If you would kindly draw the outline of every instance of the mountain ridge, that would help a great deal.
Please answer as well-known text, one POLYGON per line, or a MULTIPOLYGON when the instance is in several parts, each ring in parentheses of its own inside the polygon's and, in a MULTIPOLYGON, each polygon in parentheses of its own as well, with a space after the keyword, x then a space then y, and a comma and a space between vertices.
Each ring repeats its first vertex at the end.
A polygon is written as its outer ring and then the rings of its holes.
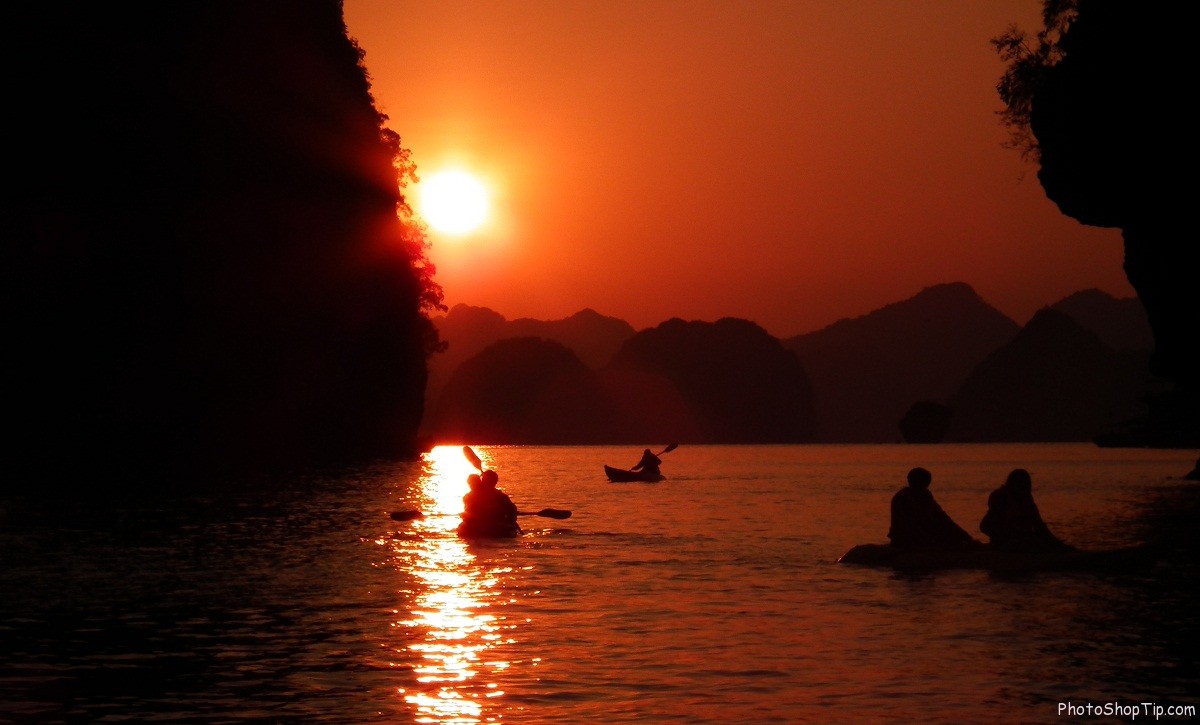
MULTIPOLYGON (((715 398, 731 395, 741 376, 771 378, 774 382, 756 382, 778 393, 790 384, 770 372, 767 338, 777 341, 799 363, 791 375, 799 379, 801 393, 789 392, 800 407, 811 406, 812 415, 800 415, 816 428, 797 427, 781 438, 825 442, 898 442, 916 437, 925 442, 966 435, 964 425, 987 413, 970 409, 970 396, 959 392, 985 361, 1029 331, 990 305, 966 282, 952 282, 928 286, 904 299, 789 339, 771 336, 752 321, 726 317, 711 323, 674 318, 636 332, 629 323, 586 308, 559 320, 509 319, 489 308, 457 305, 435 323, 457 355, 476 354, 504 339, 525 338, 554 342, 569 351, 590 374, 585 385, 590 416, 608 421, 589 428, 602 439, 623 442, 639 438, 766 442, 779 439, 774 430, 755 428, 749 418, 784 420, 770 410, 770 395, 755 396, 742 389, 742 408, 698 403, 700 388, 711 385, 715 398), (706 384, 685 383, 690 356, 735 371, 732 359, 745 352, 732 328, 752 329, 757 359, 748 370, 710 378, 706 384), (660 359, 675 358, 674 381, 667 382, 649 358, 636 370, 618 363, 627 346, 674 333, 676 341, 654 353, 660 359), (658 409, 662 420, 655 426, 630 423, 639 410, 658 409), (737 435, 712 422, 723 417, 741 418, 737 435), (693 347, 688 338, 702 329, 708 341, 693 347), (622 418, 627 422, 623 431, 614 429, 622 418)), ((1136 298, 1116 298, 1099 290, 1085 288, 1045 307, 1035 315, 1035 333, 1047 314, 1061 314, 1071 323, 1059 322, 1064 335, 1086 335, 1107 351, 1079 358, 1093 368, 1106 363, 1125 371, 1110 379, 1121 392, 1108 402, 1112 416, 1136 410, 1137 370, 1150 332, 1136 298)), ((1075 386, 1066 407, 1089 421, 1072 428, 1065 423, 1046 434, 1077 440, 1099 424, 1093 412, 1099 393, 1075 386)), ((1021 364, 1027 376, 1059 378, 1063 373, 1054 365, 1061 352, 1039 354, 1031 346, 1021 364)), ((440 365, 431 362, 430 393, 435 393, 440 365)), ((1052 351, 1054 337, 1033 337, 1052 351)), ((441 365, 442 386, 455 370, 441 365)), ((1022 395, 1019 381, 1012 381, 1011 395, 1022 395)), ((430 394, 428 410, 435 410, 438 394, 430 394)), ((503 374, 488 384, 505 385, 503 374)), ((544 365, 536 356, 525 364, 544 365)), ((526 420, 523 431, 537 427, 526 420)))

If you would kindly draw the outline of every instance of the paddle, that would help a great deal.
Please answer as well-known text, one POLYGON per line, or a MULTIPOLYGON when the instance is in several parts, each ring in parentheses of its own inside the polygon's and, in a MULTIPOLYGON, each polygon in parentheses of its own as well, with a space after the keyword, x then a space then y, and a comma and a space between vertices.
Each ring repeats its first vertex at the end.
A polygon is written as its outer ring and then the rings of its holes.
MULTIPOLYGON (((535 512, 518 511, 518 516, 536 516, 563 520, 571 517, 572 512, 568 510, 550 508, 546 508, 535 512)), ((400 521, 407 521, 424 518, 424 513, 418 510, 404 510, 400 511, 391 512, 390 516, 393 520, 400 521)))
POLYGON ((475 452, 468 446, 464 445, 463 450, 464 455, 473 466, 481 472, 484 470, 481 460, 475 452))

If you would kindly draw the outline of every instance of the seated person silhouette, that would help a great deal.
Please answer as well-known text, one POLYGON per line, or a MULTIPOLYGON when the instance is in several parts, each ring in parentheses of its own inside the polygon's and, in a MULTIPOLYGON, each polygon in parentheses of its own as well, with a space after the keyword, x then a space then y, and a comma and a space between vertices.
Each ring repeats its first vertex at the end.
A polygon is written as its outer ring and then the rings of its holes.
POLYGON ((640 471, 653 476, 661 476, 660 466, 662 462, 661 458, 652 453, 650 449, 644 449, 641 460, 629 470, 634 471, 640 471))
POLYGON ((980 523, 980 530, 987 535, 993 548, 1014 551, 1032 551, 1061 550, 1069 547, 1052 533, 1042 519, 1038 508, 1032 497, 1031 488, 1032 483, 1029 473, 1023 469, 1015 469, 1008 476, 1005 482, 989 495, 987 512, 980 523))
POLYGON ((486 470, 480 475, 473 474, 468 477, 468 484, 472 488, 463 498, 464 508, 462 520, 457 529, 458 535, 468 538, 488 538, 513 537, 520 534, 521 530, 517 522, 518 509, 508 496, 497 488, 498 476, 493 470, 486 470))
POLYGON ((891 525, 888 535, 893 547, 909 549, 948 550, 968 550, 984 546, 954 522, 935 500, 929 490, 932 477, 929 471, 920 467, 911 469, 907 476, 908 485, 893 496, 891 503, 891 525))

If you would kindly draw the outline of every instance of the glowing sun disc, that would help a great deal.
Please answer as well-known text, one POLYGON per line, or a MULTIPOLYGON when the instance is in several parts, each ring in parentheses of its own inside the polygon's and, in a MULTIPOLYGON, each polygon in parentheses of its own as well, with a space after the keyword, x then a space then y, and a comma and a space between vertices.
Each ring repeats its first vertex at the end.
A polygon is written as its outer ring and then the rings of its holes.
POLYGON ((477 228, 485 219, 488 209, 488 200, 485 188, 474 176, 462 171, 448 171, 435 174, 420 182, 421 193, 421 213, 430 226, 438 231, 451 234, 464 234, 477 228))

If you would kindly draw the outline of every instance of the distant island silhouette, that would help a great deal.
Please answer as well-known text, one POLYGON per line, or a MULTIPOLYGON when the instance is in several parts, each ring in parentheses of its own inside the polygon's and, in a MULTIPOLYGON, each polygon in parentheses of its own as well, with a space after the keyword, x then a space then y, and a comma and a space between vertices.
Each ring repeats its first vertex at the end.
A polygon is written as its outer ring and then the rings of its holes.
MULTIPOLYGON (((448 341, 447 349, 429 359, 429 378, 426 397, 426 411, 433 411, 443 389, 456 369, 465 361, 492 344, 505 339, 532 337, 555 341, 567 347, 589 368, 597 369, 607 363, 622 344, 636 333, 634 328, 623 320, 602 315, 590 309, 585 309, 565 319, 545 321, 528 318, 510 320, 487 308, 456 304, 447 313, 432 318, 442 340, 448 341)), ((423 428, 426 432, 434 426, 427 416, 423 428)))
MULTIPOLYGON (((699 443, 759 442, 806 443, 814 439, 815 422, 810 391, 799 361, 774 338, 752 322, 728 318, 712 323, 674 319, 632 335, 602 367, 590 368, 566 345, 546 338, 516 337, 491 343, 456 367, 431 409, 428 428, 435 440, 471 441, 479 443, 636 443, 657 439, 699 443)), ((477 308, 468 314, 483 320, 477 308)), ((451 350, 456 338, 448 337, 451 350)))
POLYGON ((1074 441, 1104 439, 1143 414, 1166 382, 1151 375, 1147 366, 1152 336, 1140 303, 1089 288, 1047 306, 1022 328, 983 300, 964 282, 929 286, 913 296, 807 334, 777 340, 749 321, 728 319, 712 323, 671 320, 635 334, 626 322, 588 310, 560 321, 510 320, 487 308, 457 306, 435 321, 449 348, 432 359, 431 369, 465 356, 431 402, 427 430, 435 439, 535 443, 634 443, 647 440, 723 442, 809 442, 1074 441), (533 330, 544 335, 517 340, 521 333, 533 330))
POLYGON ((615 397, 622 401, 622 420, 641 425, 640 439, 722 443, 795 443, 815 441, 817 426, 811 385, 798 359, 777 340, 753 322, 728 317, 711 323, 675 319, 641 331, 624 344, 604 369, 615 397), (688 415, 697 427, 686 435, 674 435, 658 416, 654 403, 668 395, 677 395, 683 406, 675 415, 688 415))
POLYGON ((822 442, 900 442, 902 436, 897 424, 916 401, 945 401, 987 355, 1014 338, 1020 326, 981 299, 968 284, 958 283, 932 286, 911 297, 856 318, 843 320, 816 331, 787 339, 784 344, 795 352, 813 383, 822 442))
POLYGON ((1061 311, 1047 307, 1037 313, 1012 341, 990 354, 947 401, 953 415, 946 438, 953 441, 1089 441, 1120 422, 1145 413, 1143 399, 1149 388, 1148 351, 1116 351, 1104 343, 1101 338, 1061 311))
POLYGON ((441 439, 493 444, 578 444, 607 440, 611 433, 611 407, 596 375, 569 349, 556 341, 533 337, 516 337, 497 341, 466 360, 455 370, 430 413, 430 426, 441 439))

